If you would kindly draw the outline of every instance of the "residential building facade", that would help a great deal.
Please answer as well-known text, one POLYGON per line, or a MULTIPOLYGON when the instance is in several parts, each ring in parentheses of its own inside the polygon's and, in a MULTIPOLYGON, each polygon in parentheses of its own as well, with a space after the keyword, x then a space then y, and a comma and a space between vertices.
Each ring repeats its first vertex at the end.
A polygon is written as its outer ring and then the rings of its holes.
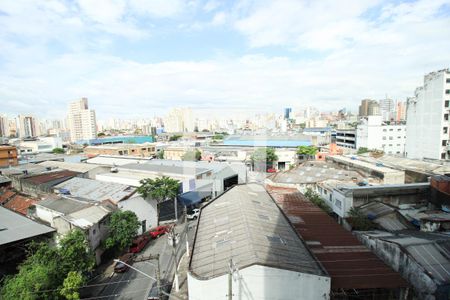
POLYGON ((404 155, 405 150, 406 132, 406 125, 401 123, 387 123, 383 122, 383 116, 369 116, 361 119, 356 131, 356 149, 363 148, 381 150, 388 154, 404 155))
POLYGON ((0 146, 0 168, 5 167, 14 166, 18 165, 17 150, 17 148, 13 146, 0 146))
POLYGON ((424 85, 416 89, 415 96, 407 100, 407 134, 405 151, 408 158, 421 159, 425 158, 434 159, 450 159, 449 136, 449 130, 450 124, 449 120, 450 108, 450 69, 445 69, 430 73, 424 77, 424 85))
POLYGON ((87 140, 96 138, 97 132, 97 128, 95 110, 89 109, 87 97, 82 99, 74 101, 69 104, 68 113, 68 125, 70 132, 71 141, 74 142, 80 140, 87 140))

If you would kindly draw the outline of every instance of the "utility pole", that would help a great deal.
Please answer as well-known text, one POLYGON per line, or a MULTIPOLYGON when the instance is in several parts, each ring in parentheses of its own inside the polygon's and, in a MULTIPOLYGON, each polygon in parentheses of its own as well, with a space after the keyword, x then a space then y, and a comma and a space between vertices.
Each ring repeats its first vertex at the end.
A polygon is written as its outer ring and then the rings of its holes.
POLYGON ((187 212, 187 208, 188 207, 184 206, 184 214, 185 228, 186 250, 186 256, 189 257, 190 255, 189 247, 188 234, 188 225, 187 212))
POLYGON ((173 260, 174 264, 174 271, 175 275, 174 279, 175 287, 176 292, 179 292, 179 285, 177 265, 178 265, 176 255, 176 248, 178 241, 178 239, 175 233, 174 227, 173 227, 170 232, 168 238, 170 243, 172 247, 173 260))
POLYGON ((160 255, 158 254, 156 255, 157 261, 157 266, 156 277, 157 281, 158 295, 159 299, 162 299, 162 292, 161 283, 160 266, 160 260, 159 262, 160 255))
POLYGON ((227 296, 228 300, 232 300, 232 284, 233 272, 233 268, 232 259, 230 259, 229 264, 228 284, 228 294, 227 296))
POLYGON ((177 198, 175 195, 174 200, 174 206, 175 218, 175 222, 178 222, 178 218, 177 205, 177 198))

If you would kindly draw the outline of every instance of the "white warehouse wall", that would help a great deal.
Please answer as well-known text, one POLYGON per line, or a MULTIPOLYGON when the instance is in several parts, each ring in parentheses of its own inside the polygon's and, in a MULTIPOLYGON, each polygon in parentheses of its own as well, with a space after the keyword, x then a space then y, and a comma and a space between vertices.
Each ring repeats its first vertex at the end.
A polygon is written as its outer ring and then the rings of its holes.
MULTIPOLYGON (((233 299, 244 300, 248 299, 269 300, 277 299, 290 300, 312 300, 329 299, 329 295, 331 286, 331 282, 329 277, 308 274, 258 265, 253 265, 234 273, 234 277, 232 283, 233 299)), ((226 299, 228 292, 228 274, 207 280, 199 280, 188 271, 188 286, 189 298, 197 300, 226 299)))

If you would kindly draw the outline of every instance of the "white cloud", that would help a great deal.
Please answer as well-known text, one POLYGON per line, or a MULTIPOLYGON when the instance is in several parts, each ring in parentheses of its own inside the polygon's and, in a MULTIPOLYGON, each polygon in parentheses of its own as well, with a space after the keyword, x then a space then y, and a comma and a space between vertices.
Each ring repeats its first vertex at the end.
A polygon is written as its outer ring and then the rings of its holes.
POLYGON ((186 8, 185 1, 181 0, 130 0, 129 5, 133 12, 137 14, 144 15, 148 15, 161 18, 166 17, 173 17, 183 12, 182 10, 186 8))

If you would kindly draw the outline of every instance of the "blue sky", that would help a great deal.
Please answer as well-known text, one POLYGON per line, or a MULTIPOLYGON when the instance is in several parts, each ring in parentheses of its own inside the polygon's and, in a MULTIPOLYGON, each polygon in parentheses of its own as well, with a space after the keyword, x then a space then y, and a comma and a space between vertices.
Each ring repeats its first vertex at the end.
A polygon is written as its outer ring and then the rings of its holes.
POLYGON ((0 0, 0 114, 33 113, 41 117, 63 117, 69 100, 87 96, 100 118, 112 116, 125 118, 162 116, 171 106, 190 106, 200 114, 221 115, 225 112, 281 111, 284 106, 295 107, 313 105, 324 111, 345 107, 355 109, 361 99, 369 97, 379 99, 386 95, 404 101, 423 80, 423 74, 450 66, 450 0, 398 1, 365 0, 347 1, 313 1, 291 0, 266 1, 164 0, 96 0, 62 1, 0 0))

